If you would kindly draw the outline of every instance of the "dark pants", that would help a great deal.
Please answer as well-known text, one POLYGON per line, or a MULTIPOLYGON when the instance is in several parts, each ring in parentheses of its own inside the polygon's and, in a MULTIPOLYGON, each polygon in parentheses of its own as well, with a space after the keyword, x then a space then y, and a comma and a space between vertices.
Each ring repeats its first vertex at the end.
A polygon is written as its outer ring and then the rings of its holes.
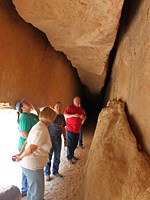
POLYGON ((80 130, 79 139, 79 146, 83 146, 82 131, 82 127, 80 130))
POLYGON ((77 146, 78 145, 79 135, 78 133, 74 133, 69 131, 66 131, 67 145, 67 158, 68 160, 72 160, 73 156, 74 158, 74 153, 77 146))
POLYGON ((51 162, 53 153, 54 153, 54 157, 53 164, 52 172, 53 174, 57 174, 59 170, 60 159, 61 149, 61 143, 62 145, 61 137, 51 137, 52 147, 49 153, 48 161, 45 167, 45 175, 47 176, 51 174, 50 167, 51 169, 51 162))

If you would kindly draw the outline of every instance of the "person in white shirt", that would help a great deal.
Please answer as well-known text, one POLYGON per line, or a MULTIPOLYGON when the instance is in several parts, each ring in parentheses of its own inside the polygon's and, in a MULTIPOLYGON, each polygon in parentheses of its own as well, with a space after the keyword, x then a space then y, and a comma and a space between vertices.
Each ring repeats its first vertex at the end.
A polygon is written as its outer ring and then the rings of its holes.
POLYGON ((51 108, 47 107, 46 107, 40 112, 39 117, 39 122, 35 125, 34 125, 30 131, 27 139, 21 151, 17 156, 16 154, 16 160, 17 162, 21 161, 21 164, 23 172, 26 175, 28 184, 27 199, 28 200, 43 200, 45 187, 44 176, 44 166, 46 165, 48 157, 48 154, 52 145, 51 144, 49 133, 47 128, 50 123, 56 118, 56 114, 51 108))

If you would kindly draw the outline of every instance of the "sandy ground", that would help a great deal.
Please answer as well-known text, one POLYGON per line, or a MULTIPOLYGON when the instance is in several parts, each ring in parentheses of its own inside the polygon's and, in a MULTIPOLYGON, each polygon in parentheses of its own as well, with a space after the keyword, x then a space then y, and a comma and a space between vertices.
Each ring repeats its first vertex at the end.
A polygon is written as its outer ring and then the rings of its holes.
MULTIPOLYGON (((64 177, 62 179, 56 178, 52 176, 52 180, 49 182, 45 182, 45 200, 83 200, 83 186, 84 172, 84 168, 90 147, 94 130, 93 127, 88 126, 83 128, 83 135, 84 147, 82 150, 79 146, 76 150, 76 156, 80 159, 73 165, 69 164, 66 158, 66 148, 62 147, 61 155, 60 172, 64 177)), ((3 162, 0 166, 0 187, 4 187, 6 185, 17 185, 20 189, 21 181, 21 171, 19 163, 16 163, 11 160, 11 156, 17 152, 18 134, 16 119, 16 111, 10 110, 0 110, 0 117, 1 121, 0 132, 3 138, 0 142, 0 156, 1 164, 3 160, 3 162)), ((27 200, 24 196, 23 200, 27 200)))

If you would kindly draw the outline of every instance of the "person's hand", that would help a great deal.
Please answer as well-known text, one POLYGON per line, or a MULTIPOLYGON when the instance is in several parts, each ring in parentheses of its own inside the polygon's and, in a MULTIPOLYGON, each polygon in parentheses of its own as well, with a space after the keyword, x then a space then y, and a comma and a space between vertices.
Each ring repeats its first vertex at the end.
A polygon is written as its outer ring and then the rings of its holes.
POLYGON ((33 104, 30 104, 32 108, 36 110, 38 108, 36 104, 35 103, 31 103, 33 104))
POLYGON ((75 115, 74 113, 74 117, 80 118, 80 116, 77 112, 75 115))
POLYGON ((15 162, 18 162, 23 159, 20 158, 20 154, 17 154, 12 156, 12 160, 15 162))
POLYGON ((68 140, 64 139, 64 147, 68 146, 67 145, 67 141, 68 140))
POLYGON ((80 119, 84 120, 84 118, 85 118, 83 114, 81 114, 80 117, 80 119))
POLYGON ((54 111, 56 110, 50 105, 49 107, 54 111))
POLYGON ((35 111, 36 109, 37 114, 41 113, 40 112, 40 110, 38 106, 34 103, 32 103, 31 106, 35 111))
POLYGON ((16 155, 16 162, 18 162, 22 160, 21 154, 22 153, 16 155))
POLYGON ((12 157, 12 161, 16 162, 17 155, 13 155, 12 157))

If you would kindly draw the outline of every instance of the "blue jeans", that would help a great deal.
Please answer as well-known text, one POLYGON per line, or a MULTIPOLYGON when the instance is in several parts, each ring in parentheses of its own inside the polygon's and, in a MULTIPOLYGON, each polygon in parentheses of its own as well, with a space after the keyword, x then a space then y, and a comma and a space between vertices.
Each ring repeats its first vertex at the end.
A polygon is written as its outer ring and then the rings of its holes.
POLYGON ((62 142, 61 137, 57 137, 53 136, 55 137, 51 137, 52 147, 49 153, 48 161, 45 167, 45 176, 47 176, 51 174, 51 169, 50 171, 51 166, 51 162, 53 153, 54 153, 54 157, 52 171, 53 174, 57 174, 59 170, 60 159, 61 149, 62 142))
MULTIPOLYGON (((27 192, 28 185, 27 184, 27 179, 24 173, 23 172, 22 170, 22 183, 21 192, 22 194, 26 194, 27 192)), ((19 153, 21 150, 22 149, 19 149, 19 153)))
POLYGON ((26 200, 43 200, 44 196, 45 183, 44 182, 44 173, 43 169, 33 170, 27 169, 22 167, 23 172, 26 176, 28 184, 28 189, 27 196, 26 200))
POLYGON ((22 171, 22 182, 21 193, 23 194, 27 193, 27 189, 28 187, 27 183, 27 179, 24 173, 22 171))
POLYGON ((78 133, 74 133, 66 130, 66 134, 67 144, 67 158, 68 160, 72 160, 73 156, 74 158, 74 153, 77 146, 78 145, 79 135, 78 133))

